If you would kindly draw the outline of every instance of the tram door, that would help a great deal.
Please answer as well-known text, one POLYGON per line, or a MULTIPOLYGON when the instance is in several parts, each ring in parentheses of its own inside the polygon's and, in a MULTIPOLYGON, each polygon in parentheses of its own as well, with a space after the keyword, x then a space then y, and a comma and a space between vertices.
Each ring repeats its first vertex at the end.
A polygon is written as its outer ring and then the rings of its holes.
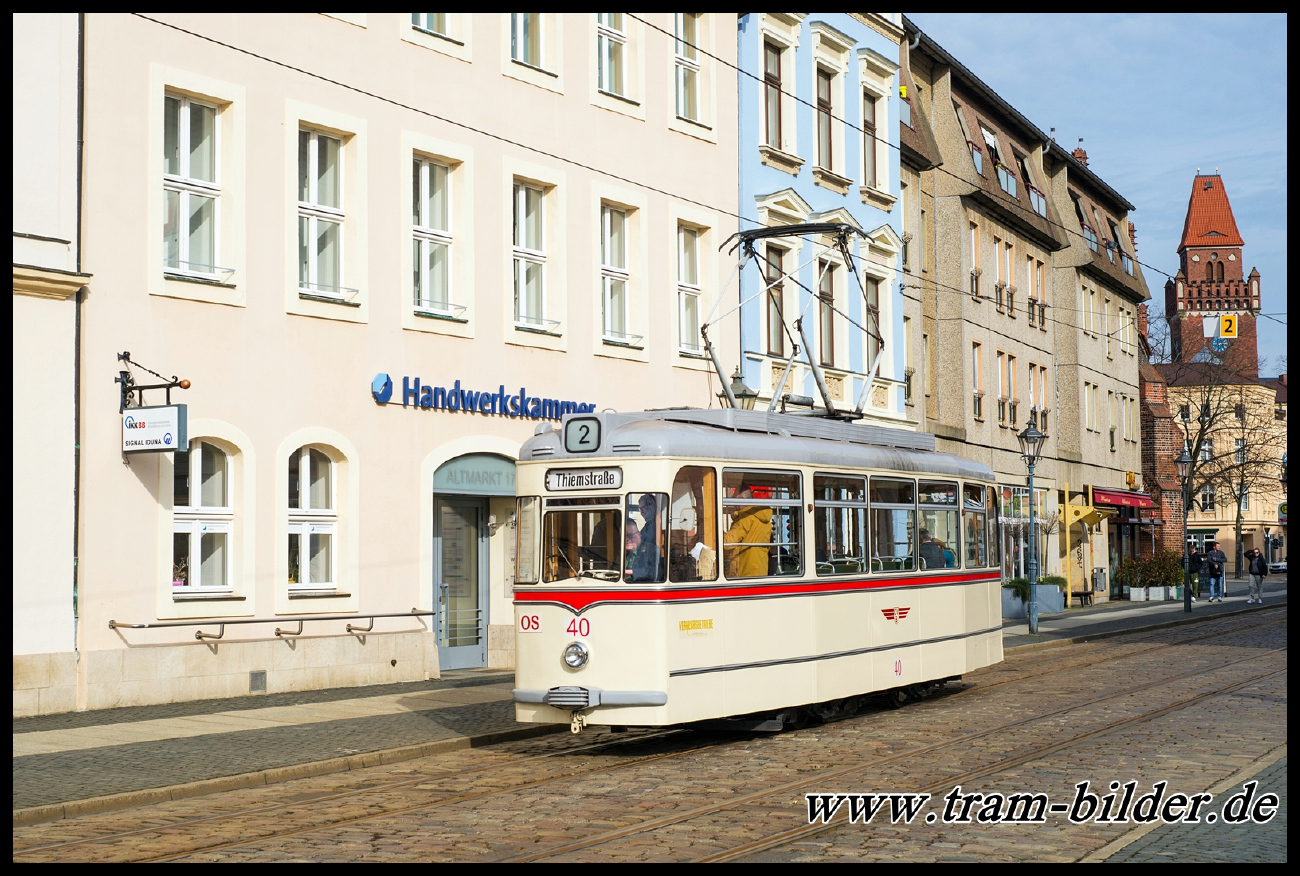
POLYGON ((484 499, 434 497, 434 604, 436 608, 440 669, 474 668, 486 666, 487 648, 488 554, 487 505, 484 499))

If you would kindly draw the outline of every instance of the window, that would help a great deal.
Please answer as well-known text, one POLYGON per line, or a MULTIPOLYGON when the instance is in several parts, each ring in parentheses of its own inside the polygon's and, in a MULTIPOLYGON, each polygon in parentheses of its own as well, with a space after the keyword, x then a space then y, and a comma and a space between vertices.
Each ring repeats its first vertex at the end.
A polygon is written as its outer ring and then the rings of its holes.
POLYGON ((683 226, 678 227, 678 289, 679 311, 679 349, 696 354, 701 350, 700 335, 700 301, 701 289, 699 279, 699 231, 683 226))
POLYGON ((780 48, 769 42, 764 42, 764 106, 765 110, 764 129, 765 143, 778 150, 782 148, 782 120, 781 113, 782 91, 781 68, 782 52, 780 48))
POLYGON ((912 237, 910 230, 910 214, 908 208, 908 195, 910 190, 906 183, 900 183, 899 196, 900 213, 903 229, 901 254, 904 271, 911 271, 910 244, 912 237))
POLYGON ((218 171, 219 141, 217 108, 182 96, 166 95, 164 103, 164 230, 164 271, 171 273, 224 278, 230 271, 217 267, 219 241, 218 216, 221 191, 218 171))
POLYGON ((828 170, 833 169, 832 128, 833 111, 832 98, 832 90, 833 74, 818 67, 817 75, 817 165, 828 170))
POLYGON ((337 561, 334 547, 338 521, 335 499, 334 463, 328 455, 316 448, 304 446, 290 456, 288 464, 288 497, 289 519, 288 552, 289 585, 292 589, 315 590, 334 590, 337 561))
POLYGON ((917 564, 917 546, 914 540, 916 516, 915 482, 911 480, 871 477, 869 483, 871 549, 872 571, 915 571, 917 564))
POLYGON ((815 557, 816 572, 819 576, 849 573, 861 574, 869 571, 866 532, 867 505, 865 479, 842 476, 817 474, 814 479, 815 557))
POLYGON ((723 511, 729 523, 723 537, 726 574, 730 579, 772 576, 797 576, 802 572, 801 538, 802 509, 799 474, 764 471, 723 469, 724 488, 723 511))
POLYGON ((635 520, 624 521, 618 497, 547 498, 543 524, 543 582, 548 583, 573 579, 592 579, 605 582, 619 580, 622 556, 619 545, 624 545, 631 565, 640 546, 640 528, 635 520))
POLYGON ((343 229, 345 220, 343 197, 343 157, 342 142, 339 138, 315 131, 299 130, 298 163, 299 287, 302 291, 334 298, 350 299, 358 290, 343 288, 343 229))
POLYGON ((1110 449, 1113 453, 1116 449, 1117 415, 1116 408, 1116 398, 1113 392, 1108 391, 1107 396, 1108 429, 1110 449))
POLYGON ((1210 512, 1216 510, 1215 499, 1215 489, 1213 484, 1208 483, 1203 485, 1200 491, 1199 504, 1201 512, 1210 512))
POLYGON ((864 277, 863 281, 868 315, 874 317, 873 321, 867 323, 868 327, 874 329, 874 333, 868 333, 867 342, 867 365, 869 370, 874 372, 876 361, 881 352, 883 343, 880 333, 881 320, 880 315, 880 280, 872 277, 864 277))
POLYGON ((452 308, 450 290, 452 239, 450 231, 450 216, 449 193, 450 171, 445 165, 416 157, 413 162, 412 193, 414 306, 419 310, 448 314, 452 308))
POLYGON ((444 37, 448 35, 447 20, 447 13, 411 13, 412 26, 417 29, 444 37))
POLYGON ((701 71, 697 46, 700 32, 699 13, 675 13, 675 36, 676 115, 691 121, 700 121, 700 109, 699 92, 701 71))
POLYGON ((919 484, 919 509, 920 513, 919 552, 922 570, 957 568, 960 555, 960 514, 958 506, 958 485, 954 482, 938 482, 921 480, 919 484))
POLYGON ((819 284, 818 289, 819 305, 819 336, 821 365, 834 366, 834 276, 835 266, 822 260, 819 264, 819 284))
POLYGON ((625 515, 626 524, 622 534, 624 542, 623 580, 629 583, 661 583, 665 581, 667 572, 665 556, 667 520, 669 504, 667 493, 630 493, 626 496, 625 515))
POLYGON ((189 451, 177 451, 174 455, 174 480, 173 551, 172 586, 174 595, 204 591, 230 591, 233 512, 231 497, 231 468, 229 455, 214 444, 197 440, 191 442, 189 451))
POLYGON ((511 13, 511 57, 514 61, 538 68, 543 68, 542 47, 542 13, 511 13))
POLYGON ((768 351, 770 355, 784 356, 784 323, 783 318, 784 302, 783 267, 785 251, 769 246, 766 250, 768 292, 767 296, 768 306, 768 351))
POLYGON ((1208 437, 1203 440, 1200 451, 1200 462, 1205 463, 1211 462, 1214 458, 1213 439, 1208 437))
POLYGON ((973 140, 969 131, 962 107, 953 100, 953 107, 961 130, 970 150, 975 169, 978 174, 983 175, 983 159, 980 145, 973 140))
POLYGON ((926 229, 926 211, 922 209, 919 213, 917 248, 917 258, 918 264, 923 273, 926 271, 925 262, 925 245, 927 232, 926 229))
POLYGON ((1046 365, 1039 368, 1038 397, 1035 402, 1038 408, 1038 429, 1045 434, 1049 431, 1048 419, 1047 390, 1048 378, 1046 365))
POLYGON ((973 398, 973 415, 976 420, 983 420, 982 402, 983 391, 981 361, 982 357, 982 349, 980 344, 972 343, 972 376, 973 398))
POLYGON ((627 213, 611 206, 601 206, 601 273, 603 327, 605 339, 621 343, 631 341, 631 336, 627 334, 628 286, 627 254, 626 247, 627 213))
POLYGON ((1241 465, 1245 464, 1246 460, 1246 443, 1244 439, 1235 439, 1235 446, 1234 457, 1236 464, 1241 465))
POLYGON ((1244 421, 1245 408, 1245 404, 1234 404, 1234 419, 1238 421, 1244 421))
POLYGON ((1112 312, 1112 301, 1108 298, 1104 300, 1103 309, 1103 331, 1106 337, 1106 354, 1108 358, 1113 358, 1114 342, 1114 333, 1111 316, 1112 312))
POLYGON ((544 330, 552 323, 546 319, 544 225, 543 216, 544 194, 540 188, 516 182, 513 193, 513 248, 514 319, 517 326, 544 330))
POLYGON ((963 511, 965 554, 965 568, 978 568, 990 565, 988 547, 991 541, 988 537, 988 529, 994 524, 989 518, 988 509, 992 502, 992 496, 986 501, 987 488, 979 485, 966 484, 963 488, 963 511))
POLYGON ((717 519, 716 472, 712 467, 686 466, 679 470, 674 480, 670 502, 669 540, 668 538, 670 580, 675 583, 718 580, 717 551, 717 519))
POLYGON ((597 86, 599 90, 622 97, 625 93, 624 78, 624 51, 627 38, 623 28, 623 13, 597 13, 597 86))
POLYGON ((869 92, 863 91, 863 123, 864 139, 863 158, 864 162, 863 173, 863 184, 873 188, 880 188, 877 176, 877 141, 876 136, 877 98, 869 92))
POLYGON ((971 262, 972 266, 971 275, 971 296, 977 300, 981 297, 979 280, 982 272, 980 265, 980 237, 978 224, 970 223, 970 232, 971 262))

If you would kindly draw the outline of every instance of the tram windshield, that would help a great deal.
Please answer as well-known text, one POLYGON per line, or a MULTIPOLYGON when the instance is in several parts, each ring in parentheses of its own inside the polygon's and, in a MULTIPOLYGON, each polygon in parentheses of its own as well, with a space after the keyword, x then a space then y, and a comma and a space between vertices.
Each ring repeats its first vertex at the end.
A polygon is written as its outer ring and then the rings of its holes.
MULTIPOLYGON (((548 583, 581 578, 615 581, 620 578, 622 544, 632 537, 624 531, 620 496, 581 498, 548 499, 543 520, 543 581, 548 583)), ((628 530, 636 524, 629 521, 628 530)))

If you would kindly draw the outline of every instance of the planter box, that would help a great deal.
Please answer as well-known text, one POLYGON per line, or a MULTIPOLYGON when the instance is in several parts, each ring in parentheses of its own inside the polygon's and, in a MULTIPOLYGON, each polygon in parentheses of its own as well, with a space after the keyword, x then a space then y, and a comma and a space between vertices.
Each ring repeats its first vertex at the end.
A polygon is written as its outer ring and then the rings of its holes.
POLYGON ((1147 588, 1137 587, 1132 587, 1130 590, 1130 600, 1136 602, 1143 602, 1148 600, 1147 588))
POLYGON ((1183 586, 1181 585, 1167 588, 1169 592, 1168 599, 1180 601, 1183 600, 1183 586))
POLYGON ((1148 590, 1148 595, 1149 601, 1165 601, 1167 587, 1150 587, 1148 590))
MULTIPOLYGON (((1035 585, 1035 594, 1038 604, 1039 616, 1064 612, 1064 594, 1056 585, 1035 585)), ((1028 605, 1019 599, 1010 589, 1002 588, 1002 617, 1008 619, 1026 618, 1028 614, 1028 605)))

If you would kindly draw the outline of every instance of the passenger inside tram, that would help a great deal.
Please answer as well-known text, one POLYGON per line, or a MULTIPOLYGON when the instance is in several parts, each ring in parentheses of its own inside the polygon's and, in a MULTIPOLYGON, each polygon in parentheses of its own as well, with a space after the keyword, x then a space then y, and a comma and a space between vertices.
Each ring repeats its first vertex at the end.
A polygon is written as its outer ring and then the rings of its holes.
POLYGON ((671 581, 677 582, 713 581, 717 579, 718 569, 716 547, 717 529, 716 512, 716 472, 712 467, 686 466, 679 470, 672 486, 670 510, 669 559, 671 581))

